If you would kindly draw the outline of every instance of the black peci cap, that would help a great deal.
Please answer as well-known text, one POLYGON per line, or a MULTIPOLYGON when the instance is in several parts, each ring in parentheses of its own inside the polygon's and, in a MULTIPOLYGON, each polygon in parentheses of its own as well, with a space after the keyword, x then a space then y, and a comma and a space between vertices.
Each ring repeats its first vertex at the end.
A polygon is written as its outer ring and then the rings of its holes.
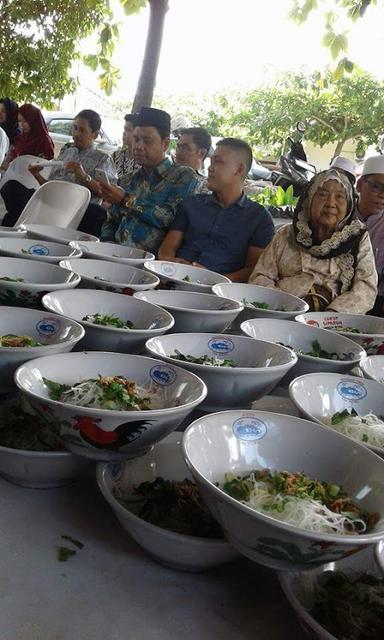
POLYGON ((147 107, 142 107, 139 112, 134 114, 133 124, 140 127, 151 126, 157 127, 165 130, 170 132, 171 123, 171 119, 169 114, 163 110, 147 107))

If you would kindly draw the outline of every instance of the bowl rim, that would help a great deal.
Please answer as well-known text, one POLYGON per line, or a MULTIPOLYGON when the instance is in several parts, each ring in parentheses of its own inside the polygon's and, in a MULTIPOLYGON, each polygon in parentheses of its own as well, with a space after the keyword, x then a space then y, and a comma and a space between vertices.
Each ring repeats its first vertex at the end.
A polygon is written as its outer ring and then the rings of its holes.
POLYGON ((15 455, 19 457, 28 457, 50 459, 64 458, 68 458, 68 456, 74 457, 78 457, 69 450, 57 451, 39 451, 33 450, 17 449, 0 445, 0 468, 1 466, 1 457, 4 455, 11 457, 11 455, 15 455))
MULTIPOLYGON (((361 317, 362 319, 371 318, 383 321, 383 333, 368 333, 362 332, 354 333, 346 331, 339 330, 336 332, 333 328, 316 327, 312 327, 330 331, 332 331, 338 335, 344 336, 351 340, 353 340, 350 335, 356 336, 356 339, 363 338, 361 339, 372 338, 379 338, 384 340, 384 319, 376 316, 369 316, 361 314, 353 314, 339 313, 335 312, 334 317, 342 315, 342 316, 361 317)), ((294 319, 301 324, 305 324, 307 326, 313 326, 302 320, 298 318, 304 318, 305 313, 299 313, 294 319)), ((321 313, 319 312, 312 312, 315 313, 321 313)))
MULTIPOLYGON (((65 264, 71 261, 67 259, 59 261, 59 268, 73 273, 85 281, 89 280, 97 283, 101 282, 107 285, 114 285, 123 288, 130 288, 146 286, 147 285, 152 286, 152 285, 156 286, 160 283, 160 279, 152 273, 147 274, 153 278, 153 282, 143 283, 131 283, 106 280, 89 275, 82 274, 76 271, 76 265, 70 265, 70 268, 65 264)), ((119 266, 128 269, 134 269, 140 274, 146 273, 143 270, 128 264, 124 264, 116 262, 103 260, 95 260, 87 258, 75 258, 76 262, 79 262, 83 261, 89 263, 94 262, 100 265, 100 271, 107 265, 111 265, 114 267, 119 266)))
MULTIPOLYGON (((157 305, 138 299, 142 302, 156 308, 158 312, 162 312, 169 316, 166 326, 164 326, 152 329, 127 329, 108 326, 98 325, 89 321, 82 320, 78 320, 67 314, 62 313, 58 311, 53 311, 45 305, 47 304, 44 298, 53 294, 62 292, 61 290, 45 293, 41 301, 44 307, 49 312, 64 318, 67 318, 80 325, 88 328, 106 330, 114 332, 119 332, 124 331, 124 335, 133 335, 138 336, 144 334, 152 334, 156 335, 169 330, 174 326, 175 320, 172 315, 165 309, 157 305)), ((77 289, 81 294, 86 291, 91 292, 104 293, 116 295, 121 295, 125 298, 134 297, 103 290, 99 291, 92 289, 87 290, 83 289, 77 289)))
MULTIPOLYGON (((119 256, 118 257, 119 260, 130 261, 134 261, 140 264, 147 260, 151 261, 155 259, 155 254, 152 253, 143 249, 137 249, 137 247, 131 247, 124 245, 118 245, 112 242, 97 242, 93 240, 71 240, 69 244, 72 248, 76 248, 80 250, 78 247, 74 247, 74 244, 84 244, 86 247, 88 242, 88 244, 96 245, 101 248, 106 245, 113 245, 127 249, 131 249, 139 251, 142 251, 145 255, 139 258, 119 256)), ((114 257, 104 253, 102 251, 96 252, 91 251, 93 250, 88 250, 83 252, 85 256, 86 255, 94 256, 105 255, 109 257, 113 262, 118 261, 114 257)), ((94 246, 93 249, 97 249, 94 246)))
MULTIPOLYGON (((105 416, 117 417, 127 415, 131 416, 140 414, 150 417, 156 417, 171 414, 178 410, 184 410, 198 405, 206 398, 208 391, 205 382, 195 374, 188 371, 188 374, 192 376, 200 387, 199 394, 197 398, 186 403, 178 405, 177 407, 168 407, 157 409, 152 409, 141 411, 123 411, 89 407, 82 407, 78 405, 68 403, 64 403, 44 397, 21 385, 19 378, 24 369, 29 368, 31 362, 38 366, 38 360, 45 358, 60 358, 60 356, 71 356, 71 352, 68 353, 56 354, 33 359, 22 364, 15 370, 14 377, 15 384, 22 393, 35 399, 40 402, 53 404, 53 406, 68 409, 75 408, 79 413, 87 415, 92 415, 101 413, 105 416)), ((153 366, 161 364, 161 361, 155 359, 147 356, 114 352, 100 351, 85 351, 81 352, 73 352, 72 355, 77 356, 101 356, 105 355, 109 357, 116 356, 122 357, 126 360, 131 358, 151 360, 154 364, 153 366)), ((176 365, 176 368, 185 373, 186 370, 176 365)))
MULTIPOLYGON (((267 524, 272 525, 289 533, 298 535, 311 540, 316 539, 330 541, 348 546, 362 546, 365 544, 377 542, 384 538, 384 523, 381 531, 348 536, 329 533, 312 532, 294 525, 283 522, 261 512, 251 508, 227 494, 201 473, 192 463, 189 459, 186 449, 187 435, 195 425, 206 419, 210 420, 215 417, 224 414, 235 413, 239 414, 239 410, 227 410, 209 414, 196 419, 188 426, 184 432, 182 440, 182 454, 187 465, 193 475, 197 475, 199 479, 199 484, 208 485, 211 492, 215 495, 215 499, 220 499, 232 506, 237 508, 245 514, 261 520, 267 524)), ((256 411, 257 415, 265 419, 271 416, 275 419, 281 420, 288 417, 281 414, 264 411, 256 411)), ((325 430, 323 426, 305 419, 290 416, 291 420, 307 423, 312 428, 325 430)), ((349 442, 353 442, 353 445, 364 451, 364 455, 379 457, 363 445, 348 438, 349 442)), ((346 438, 346 436, 333 432, 332 437, 346 438)))
POLYGON ((114 510, 122 516, 127 517, 135 523, 157 535, 164 536, 180 543, 184 541, 191 543, 195 543, 199 546, 214 545, 226 548, 231 546, 223 534, 223 538, 209 538, 178 533, 151 523, 138 516, 129 509, 121 504, 109 489, 106 480, 106 476, 110 462, 98 462, 96 466, 96 481, 103 496, 114 510))
MULTIPOLYGON (((277 288, 267 287, 253 283, 230 282, 229 284, 233 285, 235 287, 238 285, 244 286, 245 285, 251 287, 256 287, 260 289, 264 289, 274 293, 281 294, 288 296, 295 300, 300 306, 304 306, 302 310, 297 309, 293 310, 279 311, 280 310, 254 308, 255 311, 264 313, 267 315, 272 313, 277 314, 281 314, 282 317, 287 314, 292 314, 296 312, 302 314, 306 313, 309 309, 309 305, 303 299, 298 297, 293 294, 289 293, 277 288)), ((218 287, 229 283, 218 283, 212 286, 212 290, 214 294, 220 297, 224 297, 213 288, 218 287)), ((244 308, 252 310, 252 307, 246 306, 244 304, 244 308)))
MULTIPOLYGON (((36 239, 47 239, 48 241, 54 237, 52 234, 55 232, 65 232, 67 231, 79 233, 82 236, 87 236, 88 240, 92 239, 92 241, 99 241, 98 237, 88 233, 79 231, 75 229, 69 228, 64 228, 59 226, 51 225, 44 225, 36 223, 22 223, 21 225, 14 228, 19 230, 19 232, 30 232, 40 236, 36 239), (44 231, 44 229, 48 229, 48 231, 44 231)), ((69 245, 70 240, 67 238, 64 242, 69 245)), ((71 237, 71 240, 82 241, 80 238, 76 239, 71 237)))
MULTIPOLYGON (((244 309, 244 305, 237 301, 227 298, 222 297, 222 300, 233 303, 238 305, 238 308, 228 309, 199 309, 184 307, 179 307, 174 304, 162 303, 157 303, 157 306, 167 309, 173 309, 194 314, 214 314, 218 313, 223 314, 229 314, 235 312, 240 312, 244 309)), ((175 291, 166 291, 166 293, 187 293, 188 295, 192 295, 216 297, 215 294, 197 291, 186 291, 179 290, 175 291)), ((132 296, 142 300, 143 299, 135 294, 139 293, 147 294, 148 292, 158 291, 162 292, 162 290, 154 289, 140 292, 135 292, 132 296)), ((150 302, 151 305, 156 303, 150 302)))
MULTIPOLYGON (((81 277, 80 275, 64 267, 61 267, 57 264, 50 263, 49 261, 44 261, 34 260, 35 264, 40 264, 45 269, 53 269, 55 274, 56 269, 60 269, 62 271, 67 273, 67 277, 72 274, 74 277, 72 282, 62 281, 47 283, 38 283, 25 281, 21 282, 0 280, 0 284, 2 288, 7 288, 24 289, 28 288, 34 291, 47 287, 58 286, 65 288, 76 287, 80 283, 81 277)), ((31 260, 28 258, 12 258, 12 260, 25 263, 24 265, 20 265, 21 267, 25 266, 26 273, 31 267, 31 260)), ((0 261, 3 259, 7 260, 9 257, 0 255, 0 261)))
MULTIPOLYGON (((80 338, 74 337, 66 339, 61 342, 55 342, 51 344, 43 345, 36 347, 1 347, 1 353, 14 352, 14 349, 18 349, 17 353, 42 348, 57 348, 58 345, 75 343, 79 341, 84 337, 85 333, 84 327, 78 321, 67 316, 59 316, 66 320, 67 320, 74 325, 76 329, 80 329, 80 338)), ((39 314, 43 320, 50 314, 50 319, 55 320, 57 315, 60 315, 49 310, 31 309, 26 307, 18 308, 18 313, 27 316, 31 312, 36 315, 39 314)), ((1 311, 8 310, 14 313, 15 307, 5 305, 1 307, 1 311)))
MULTIPOLYGON (((343 340, 347 340, 350 344, 351 353, 356 352, 356 358, 343 360, 317 357, 299 353, 297 357, 309 362, 318 362, 324 365, 331 362, 335 364, 335 366, 341 366, 347 363, 358 363, 367 356, 367 354, 363 347, 348 337, 341 335, 338 333, 332 335, 337 336, 343 340), (357 355, 358 350, 361 355, 357 355)), ((247 336, 251 337, 244 328, 246 324, 265 321, 265 319, 260 317, 261 318, 251 318, 241 323, 240 328, 247 336)), ((331 332, 326 329, 304 325, 310 330, 317 332, 325 332, 329 335, 331 332)), ((304 326, 303 325, 293 321, 292 324, 295 328, 304 326)), ((269 321, 274 321, 282 322, 277 318, 271 319, 269 321)), ((339 351, 338 351, 335 353, 344 353, 339 351)), ((319 338, 319 340, 321 335, 317 334, 319 338)), ((314 339, 317 338, 315 334, 314 339)), ((253 337, 253 339, 259 339, 254 337, 253 337)), ((271 340, 267 341, 271 343, 271 340)))
MULTIPOLYGON (((311 373, 300 375, 290 382, 288 389, 290 398, 298 410, 306 415, 308 420, 315 422, 321 426, 332 430, 332 426, 323 422, 313 414, 308 413, 299 402, 296 396, 294 396, 294 383, 299 381, 304 378, 315 376, 336 376, 339 380, 342 376, 343 379, 347 378, 355 382, 357 377, 352 375, 333 372, 311 372, 311 373)), ((378 447, 375 445, 368 444, 341 433, 335 429, 334 430, 338 434, 355 442, 362 444, 373 452, 381 457, 384 457, 384 447, 378 447)), ((375 384, 382 384, 377 381, 372 379, 363 379, 369 384, 373 382, 375 384)))
MULTIPOLYGON (((183 362, 177 366, 184 368, 197 368, 198 371, 214 371, 222 375, 229 375, 235 372, 246 373, 255 372, 259 373, 265 371, 279 371, 286 368, 289 364, 292 367, 297 364, 298 358, 294 352, 286 347, 266 341, 251 338, 247 336, 240 336, 227 334, 223 334, 223 338, 237 338, 249 340, 253 340, 264 345, 272 345, 290 351, 293 357, 293 362, 262 367, 239 366, 233 367, 210 367, 206 365, 197 363, 183 362)), ((176 360, 178 362, 182 362, 167 355, 165 356, 151 351, 152 343, 164 336, 155 336, 146 341, 145 346, 150 352, 152 357, 158 356, 163 360, 172 363, 176 360)), ((203 336, 218 337, 218 334, 210 333, 198 333, 200 332, 190 333, 174 333, 168 334, 165 338, 173 336, 203 336)))
POLYGON ((217 276, 222 279, 220 281, 213 284, 203 283, 186 282, 179 278, 165 274, 159 274, 154 268, 160 263, 174 265, 179 263, 172 262, 167 260, 155 260, 157 259, 144 262, 144 268, 149 271, 156 274, 158 277, 175 282, 182 283, 193 286, 209 288, 210 289, 217 284, 227 284, 231 283, 231 280, 225 276, 213 270, 207 269, 200 267, 196 267, 192 265, 183 265, 198 272, 208 272, 217 276))

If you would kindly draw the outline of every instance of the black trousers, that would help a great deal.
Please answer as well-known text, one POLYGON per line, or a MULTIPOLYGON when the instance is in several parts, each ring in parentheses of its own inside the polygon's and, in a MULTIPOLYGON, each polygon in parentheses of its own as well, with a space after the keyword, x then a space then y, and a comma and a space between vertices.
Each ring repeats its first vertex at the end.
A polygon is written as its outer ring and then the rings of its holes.
MULTIPOLYGON (((35 191, 27 188, 16 180, 10 180, 4 185, 0 191, 6 206, 7 212, 2 222, 2 226, 14 226, 27 203, 35 191)), ((105 209, 99 205, 90 202, 78 227, 82 232, 98 236, 100 235, 102 225, 105 221, 107 216, 105 209)))

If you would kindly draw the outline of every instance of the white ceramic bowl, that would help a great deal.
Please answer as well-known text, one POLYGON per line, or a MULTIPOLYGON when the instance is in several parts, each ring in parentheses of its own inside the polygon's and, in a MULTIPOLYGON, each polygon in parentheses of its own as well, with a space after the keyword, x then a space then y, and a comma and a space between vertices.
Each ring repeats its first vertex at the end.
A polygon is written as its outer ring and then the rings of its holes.
POLYGON ((230 411, 211 414, 194 421, 184 433, 182 446, 184 458, 210 509, 223 528, 227 540, 244 555, 257 562, 275 569, 287 571, 307 570, 331 561, 336 561, 369 545, 374 544, 384 537, 384 487, 383 483, 384 461, 365 447, 320 425, 298 418, 274 413, 249 411, 230 411), (226 473, 242 476, 253 470, 265 468, 280 471, 303 472, 314 478, 342 486, 351 498, 369 513, 379 513, 381 519, 371 532, 359 535, 337 535, 311 532, 285 523, 256 511, 225 493, 216 483, 222 483, 226 473))
POLYGON ((21 229, 20 227, 16 227, 0 226, 0 238, 25 238, 27 235, 26 229, 21 229))
POLYGON ((194 292, 159 290, 150 290, 152 291, 139 292, 134 294, 135 297, 150 303, 158 305, 168 310, 175 319, 174 332, 215 332, 219 333, 225 330, 242 310, 244 306, 237 302, 227 299, 221 299, 214 295, 194 292))
POLYGON ((353 341, 336 333, 290 321, 283 321, 275 319, 268 320, 259 318, 247 321, 241 324, 242 331, 247 335, 254 338, 283 344, 305 352, 311 352, 313 341, 318 341, 321 347, 331 353, 349 354, 347 360, 335 360, 298 354, 298 362, 290 371, 284 380, 284 384, 296 377, 303 374, 315 372, 331 372, 346 373, 356 366, 365 355, 365 351, 353 341))
POLYGON ((326 312, 319 313, 307 313, 296 316, 295 320, 304 324, 319 328, 332 330, 351 339, 361 346, 365 350, 368 355, 374 355, 384 353, 384 318, 360 314, 347 314, 331 312, 326 312), (358 333, 350 331, 351 328, 358 330, 358 333))
MULTIPOLYGON (((45 489, 63 486, 75 480, 89 465, 88 461, 65 450, 61 447, 56 451, 31 451, 11 448, 0 445, 0 476, 12 483, 25 487, 40 489, 45 489)), ((16 419, 18 425, 24 414, 28 420, 27 424, 31 424, 30 420, 39 420, 37 416, 26 403, 20 403, 20 398, 13 398, 2 403, 0 407, 0 415, 1 425, 6 420, 9 413, 19 415, 16 419)))
POLYGON ((198 537, 177 533, 152 524, 144 520, 119 502, 114 495, 114 490, 123 488, 125 494, 143 482, 153 482, 158 476, 167 480, 192 480, 181 454, 181 434, 172 433, 154 447, 152 451, 140 458, 123 464, 100 463, 97 468, 97 479, 100 490, 124 528, 135 541, 155 560, 174 569, 186 571, 203 571, 228 562, 239 556, 238 552, 224 539, 217 539, 198 537))
POLYGON ((300 624, 313 640, 339 640, 315 620, 310 613, 310 611, 314 603, 314 590, 320 578, 322 578, 325 572, 331 572, 338 571, 352 577, 356 577, 368 571, 370 573, 380 577, 380 573, 375 563, 374 556, 371 547, 359 553, 343 559, 335 563, 331 562, 311 571, 301 572, 286 572, 280 575, 280 580, 283 591, 289 602, 297 614, 300 624))
POLYGON ((63 244, 40 241, 37 242, 30 239, 6 238, 0 239, 0 255, 21 258, 30 259, 57 264, 61 260, 68 258, 77 258, 81 257, 82 253, 79 249, 63 244))
POLYGON ((82 287, 90 289, 101 289, 117 293, 128 295, 132 295, 134 291, 140 291, 155 288, 159 283, 159 278, 142 270, 131 266, 103 260, 86 259, 83 258, 74 260, 64 260, 59 263, 61 267, 68 269, 80 275, 82 283, 82 287))
POLYGON ((58 291, 47 294, 42 298, 42 303, 45 308, 60 315, 72 318, 80 323, 85 328, 85 335, 81 343, 78 347, 85 350, 95 350, 114 351, 122 353, 138 353, 144 349, 145 341, 154 336, 161 335, 172 328, 174 323, 172 315, 160 307, 144 302, 133 297, 104 291, 78 289, 67 291, 58 291), (110 326, 97 325, 82 318, 96 313, 113 315, 125 320, 130 320, 135 328, 129 329, 121 329, 110 326))
POLYGON ((204 293, 210 293, 214 284, 221 283, 227 283, 231 282, 228 278, 218 273, 203 268, 171 262, 158 260, 154 260, 144 263, 144 268, 155 274, 161 279, 162 283, 172 283, 174 289, 178 289, 188 291, 194 291, 204 293))
POLYGON ((375 355, 373 356, 369 356, 365 358, 361 361, 360 365, 365 377, 376 381, 384 384, 384 355, 375 355))
POLYGON ((138 268, 142 268, 145 262, 153 260, 155 258, 154 254, 132 247, 121 245, 115 243, 84 241, 71 241, 69 245, 82 251, 85 257, 110 261, 133 266, 138 268))
POLYGON ((70 241, 93 241, 98 242, 99 240, 96 236, 72 229, 55 226, 36 224, 22 224, 20 228, 25 231, 28 238, 58 242, 69 244, 70 241))
POLYGON ((207 384, 208 394, 201 406, 205 410, 221 410, 225 408, 247 407, 255 400, 267 394, 278 384, 280 380, 297 362, 297 356, 289 349, 243 336, 237 336, 200 333, 181 333, 155 337, 148 340, 146 344, 146 349, 152 357, 159 358, 167 362, 176 364, 191 371, 200 377, 207 384), (178 360, 171 358, 176 349, 185 355, 215 357, 232 359, 237 367, 220 367, 191 363, 178 360))
POLYGON ((152 446, 178 427, 188 414, 204 400, 207 392, 205 384, 195 375, 179 367, 171 366, 146 357, 124 354, 101 352, 81 352, 38 358, 19 367, 15 375, 16 384, 34 409, 57 431, 67 448, 77 454, 100 460, 118 460, 135 457, 146 453, 152 446), (48 390, 43 381, 43 377, 61 383, 72 384, 99 376, 123 375, 155 395, 157 408, 140 412, 134 411, 117 411, 77 406, 51 400, 48 395, 48 390))
POLYGON ((305 313, 309 308, 308 304, 301 299, 297 297, 279 290, 252 284, 234 283, 228 284, 219 284, 214 286, 212 290, 216 295, 232 299, 245 304, 244 309, 238 316, 233 326, 238 330, 242 322, 254 318, 262 318, 266 320, 273 318, 283 320, 292 319, 299 313, 305 313), (269 305, 269 309, 262 309, 254 307, 251 305, 246 305, 246 301, 253 302, 265 303, 269 305))
POLYGON ((14 307, 0 307, 0 336, 11 334, 20 336, 27 335, 40 342, 43 346, 31 347, 0 347, 0 393, 15 391, 13 376, 17 367, 28 360, 47 355, 69 352, 83 337, 85 332, 82 326, 76 322, 67 318, 61 318, 45 311, 23 308, 18 309, 16 314, 14 307))
POLYGON ((56 265, 27 259, 3 257, 0 257, 0 301, 0 305, 9 305, 25 307, 39 307, 42 296, 49 291, 63 289, 70 289, 76 287, 80 282, 80 276, 67 269, 63 269, 56 265), (1 278, 8 277, 16 279, 20 278, 23 281, 8 281, 1 278))
MULTIPOLYGON (((371 412, 378 416, 384 416, 383 386, 372 380, 366 380, 352 376, 328 373, 314 373, 301 376, 292 381, 289 387, 289 395, 302 416, 337 431, 338 430, 330 425, 330 421, 334 413, 354 409, 360 415, 365 415, 371 412)), ((384 448, 364 444, 378 455, 384 456, 384 448)), ((363 444, 362 440, 357 440, 363 444)))

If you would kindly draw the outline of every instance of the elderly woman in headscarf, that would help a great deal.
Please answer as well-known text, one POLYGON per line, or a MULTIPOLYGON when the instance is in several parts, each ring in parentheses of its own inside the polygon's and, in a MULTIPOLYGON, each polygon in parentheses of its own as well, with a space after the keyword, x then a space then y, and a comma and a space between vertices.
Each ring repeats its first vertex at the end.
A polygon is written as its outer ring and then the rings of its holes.
POLYGON ((309 303, 311 310, 323 311, 328 310, 339 312, 364 314, 372 308, 376 297, 377 281, 373 251, 366 227, 357 218, 354 211, 354 198, 353 189, 347 177, 335 168, 318 173, 310 182, 306 191, 300 199, 295 211, 293 223, 280 228, 269 246, 265 249, 249 279, 250 283, 279 289, 302 298, 309 303))

